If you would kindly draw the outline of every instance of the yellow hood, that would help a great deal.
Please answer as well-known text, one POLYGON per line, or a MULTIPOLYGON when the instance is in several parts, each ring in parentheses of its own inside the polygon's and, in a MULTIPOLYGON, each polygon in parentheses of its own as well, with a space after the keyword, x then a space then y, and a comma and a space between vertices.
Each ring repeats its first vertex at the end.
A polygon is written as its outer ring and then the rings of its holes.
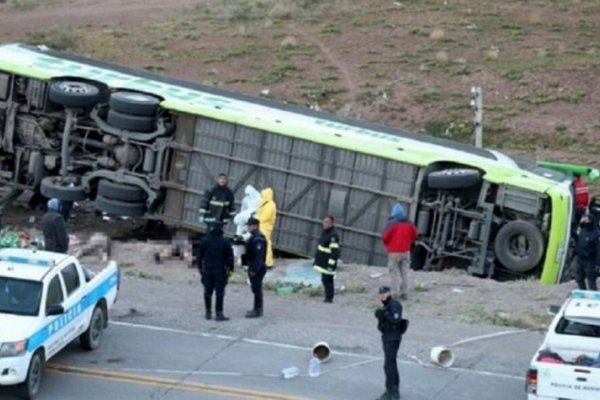
POLYGON ((261 205, 267 202, 273 201, 273 196, 274 194, 272 189, 270 188, 266 188, 261 191, 261 199, 260 203, 261 205))

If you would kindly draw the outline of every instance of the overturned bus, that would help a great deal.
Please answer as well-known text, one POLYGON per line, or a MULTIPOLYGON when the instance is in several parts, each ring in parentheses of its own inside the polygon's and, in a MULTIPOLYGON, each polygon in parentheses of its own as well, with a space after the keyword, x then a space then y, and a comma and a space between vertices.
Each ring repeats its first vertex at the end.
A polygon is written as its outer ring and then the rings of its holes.
POLYGON ((413 251, 413 268, 426 268, 434 264, 463 265, 470 273, 482 276, 538 276, 544 284, 560 282, 565 263, 572 206, 569 176, 540 166, 518 162, 501 153, 441 139, 344 118, 151 73, 23 44, 0 45, 0 183, 40 191, 46 196, 73 201, 92 200, 98 210, 117 215, 151 217, 179 227, 202 230, 196 221, 201 197, 219 172, 227 173, 238 202, 246 185, 274 188, 279 214, 273 238, 276 248, 301 255, 313 255, 324 214, 334 214, 342 241, 344 262, 384 266, 387 260, 380 236, 394 202, 402 203, 419 228, 420 238, 413 251))

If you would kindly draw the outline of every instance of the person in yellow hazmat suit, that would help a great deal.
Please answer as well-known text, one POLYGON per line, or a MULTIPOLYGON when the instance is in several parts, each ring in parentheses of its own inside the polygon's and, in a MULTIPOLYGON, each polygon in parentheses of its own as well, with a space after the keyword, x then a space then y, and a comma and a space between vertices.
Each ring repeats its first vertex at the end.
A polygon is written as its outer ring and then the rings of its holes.
POLYGON ((273 198, 274 194, 272 188, 269 187, 262 190, 260 203, 256 211, 256 216, 260 223, 260 230, 266 238, 267 242, 266 263, 267 268, 272 268, 274 264, 273 255, 271 235, 275 225, 277 212, 275 203, 273 198))

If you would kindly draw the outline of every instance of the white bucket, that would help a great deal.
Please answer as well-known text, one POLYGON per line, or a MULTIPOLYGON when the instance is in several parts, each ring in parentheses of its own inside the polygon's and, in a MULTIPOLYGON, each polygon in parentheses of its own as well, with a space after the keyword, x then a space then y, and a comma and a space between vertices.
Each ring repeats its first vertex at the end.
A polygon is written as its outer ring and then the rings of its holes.
POLYGON ((431 348, 430 356, 431 360, 436 364, 442 367, 447 368, 451 367, 454 362, 454 355, 452 351, 445 347, 439 346, 431 348))
POLYGON ((312 355, 315 356, 319 359, 321 363, 325 363, 329 361, 331 357, 331 350, 327 342, 317 342, 313 347, 312 351, 312 355))

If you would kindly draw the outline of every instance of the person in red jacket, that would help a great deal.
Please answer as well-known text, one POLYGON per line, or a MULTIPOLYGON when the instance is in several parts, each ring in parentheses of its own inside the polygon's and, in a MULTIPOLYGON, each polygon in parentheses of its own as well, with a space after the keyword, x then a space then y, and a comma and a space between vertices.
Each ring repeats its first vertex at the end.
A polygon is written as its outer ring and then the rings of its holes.
POLYGON ((410 253, 413 242, 418 238, 418 233, 414 224, 407 220, 404 209, 401 204, 396 203, 392 210, 392 214, 387 224, 382 237, 385 247, 388 253, 388 266, 391 278, 394 294, 399 296, 402 300, 407 300, 408 290, 408 271, 410 267, 410 253))
POLYGON ((590 198, 589 191, 587 184, 580 174, 574 173, 574 178, 573 185, 575 193, 575 219, 577 225, 586 212, 589 202, 590 198))

